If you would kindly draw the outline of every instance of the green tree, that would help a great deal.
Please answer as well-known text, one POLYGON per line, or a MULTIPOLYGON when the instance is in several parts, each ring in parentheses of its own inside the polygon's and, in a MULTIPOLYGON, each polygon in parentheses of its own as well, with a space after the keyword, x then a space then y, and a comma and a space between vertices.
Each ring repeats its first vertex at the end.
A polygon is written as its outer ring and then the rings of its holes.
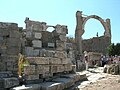
POLYGON ((117 43, 116 46, 113 42, 112 44, 108 46, 107 51, 108 55, 110 56, 113 55, 111 56, 120 55, 120 43, 117 43))

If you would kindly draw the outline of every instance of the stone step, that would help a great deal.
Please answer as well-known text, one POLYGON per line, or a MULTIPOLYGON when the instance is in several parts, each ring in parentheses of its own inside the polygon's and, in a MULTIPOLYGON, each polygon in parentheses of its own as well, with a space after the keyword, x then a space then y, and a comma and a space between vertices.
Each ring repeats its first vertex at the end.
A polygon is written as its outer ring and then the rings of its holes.
POLYGON ((77 82, 81 80, 83 80, 87 79, 86 74, 82 74, 76 73, 78 74, 67 74, 69 75, 65 74, 67 75, 62 75, 59 77, 48 82, 44 82, 37 84, 31 84, 24 86, 25 85, 22 86, 11 88, 11 90, 63 90, 68 88, 72 86, 77 82))

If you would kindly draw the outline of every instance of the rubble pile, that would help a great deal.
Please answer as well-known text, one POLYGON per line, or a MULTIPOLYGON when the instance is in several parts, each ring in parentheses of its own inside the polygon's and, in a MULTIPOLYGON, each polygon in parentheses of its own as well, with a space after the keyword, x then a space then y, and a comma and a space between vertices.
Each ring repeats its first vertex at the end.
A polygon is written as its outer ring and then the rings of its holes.
POLYGON ((106 73, 114 75, 119 75, 120 73, 120 63, 116 63, 118 64, 105 65, 104 68, 103 72, 106 73))

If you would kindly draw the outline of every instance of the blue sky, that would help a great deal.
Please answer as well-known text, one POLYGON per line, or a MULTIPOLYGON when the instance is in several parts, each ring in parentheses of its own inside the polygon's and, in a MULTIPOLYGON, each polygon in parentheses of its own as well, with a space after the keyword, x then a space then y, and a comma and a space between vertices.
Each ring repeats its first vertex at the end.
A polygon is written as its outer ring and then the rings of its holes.
MULTIPOLYGON (((120 8, 119 10, 120 4, 120 0, 0 0, 0 22, 12 22, 19 23, 17 24, 21 27, 25 27, 25 22, 24 24, 25 17, 29 17, 32 20, 34 20, 42 22, 47 22, 48 25, 57 25, 55 24, 67 25, 68 27, 68 36, 74 36, 76 24, 76 19, 75 14, 77 10, 83 11, 83 14, 88 15, 97 15, 104 19, 110 18, 111 22, 112 41, 114 43, 120 43, 120 33, 119 29, 120 23, 120 8)), ((104 31, 105 31, 103 27, 100 22, 94 19, 89 19, 86 24, 85 27, 85 32, 83 36, 84 39, 95 37, 97 32, 98 32, 99 36, 103 35, 104 31)))

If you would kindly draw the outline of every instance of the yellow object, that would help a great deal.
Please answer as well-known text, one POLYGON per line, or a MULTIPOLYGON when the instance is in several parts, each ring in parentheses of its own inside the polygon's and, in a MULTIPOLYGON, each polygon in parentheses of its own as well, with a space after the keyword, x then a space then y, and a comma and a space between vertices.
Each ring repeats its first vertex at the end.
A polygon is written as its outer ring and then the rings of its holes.
POLYGON ((25 56, 21 54, 19 54, 18 69, 18 75, 21 76, 22 76, 23 71, 24 69, 24 65, 29 65, 29 63, 27 59, 25 59, 25 56))

